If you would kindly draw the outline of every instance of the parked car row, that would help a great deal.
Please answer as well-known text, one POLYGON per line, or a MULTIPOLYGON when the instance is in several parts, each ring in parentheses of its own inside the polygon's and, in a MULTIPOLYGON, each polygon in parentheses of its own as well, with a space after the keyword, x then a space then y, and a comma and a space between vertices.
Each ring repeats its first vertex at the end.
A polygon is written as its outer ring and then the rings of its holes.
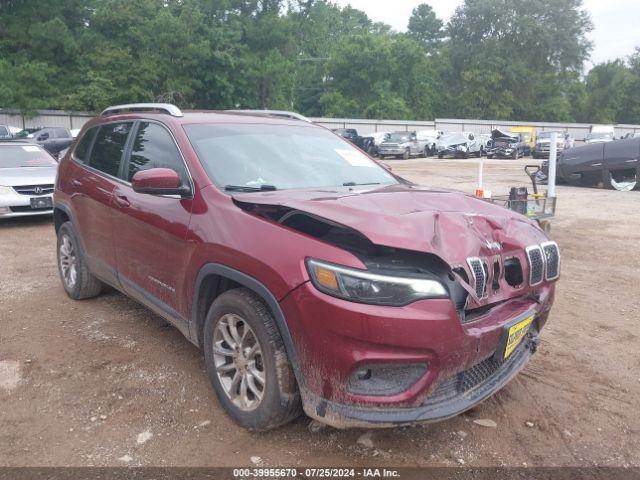
POLYGON ((53 156, 57 158, 61 152, 69 147, 77 135, 80 129, 71 130, 60 127, 29 127, 22 129, 5 125, 0 125, 0 141, 23 140, 27 140, 41 146, 53 156))

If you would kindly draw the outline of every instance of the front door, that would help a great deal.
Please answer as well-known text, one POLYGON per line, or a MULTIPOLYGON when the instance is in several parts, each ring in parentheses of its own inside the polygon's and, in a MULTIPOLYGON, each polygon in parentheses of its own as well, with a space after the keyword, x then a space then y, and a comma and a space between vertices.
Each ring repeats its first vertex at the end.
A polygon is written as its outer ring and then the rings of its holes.
POLYGON ((115 244, 119 280, 125 291, 176 324, 181 330, 188 328, 185 320, 189 308, 184 278, 190 252, 189 244, 186 239, 191 214, 192 200, 188 198, 179 198, 172 196, 141 194, 134 191, 130 184, 134 174, 139 171, 152 168, 171 168, 180 175, 184 185, 193 187, 182 156, 172 136, 165 126, 155 122, 140 121, 134 131, 129 153, 124 169, 127 182, 117 185, 113 193, 113 201, 115 244))

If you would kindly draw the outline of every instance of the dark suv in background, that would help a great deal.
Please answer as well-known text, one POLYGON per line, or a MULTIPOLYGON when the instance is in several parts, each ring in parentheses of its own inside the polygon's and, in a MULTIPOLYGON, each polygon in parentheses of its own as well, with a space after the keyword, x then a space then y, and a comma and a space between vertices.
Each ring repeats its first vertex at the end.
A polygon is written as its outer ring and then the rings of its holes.
POLYGON ((60 127, 45 127, 34 130, 32 129, 26 129, 18 133, 16 137, 19 138, 27 139, 42 146, 48 153, 57 158, 60 152, 68 148, 73 143, 74 139, 69 129, 60 127))
POLYGON ((203 350, 209 377, 222 406, 239 424, 252 429, 268 429, 284 423, 304 412, 317 420, 338 427, 371 425, 386 426, 444 419, 467 410, 499 390, 528 362, 549 314, 560 269, 559 249, 534 222, 516 213, 459 192, 417 186, 393 174, 339 136, 309 122, 232 113, 183 112, 171 104, 142 104, 111 107, 85 125, 77 141, 60 163, 54 198, 58 266, 62 285, 73 300, 97 296, 105 283, 126 293, 175 325, 188 339, 203 350))

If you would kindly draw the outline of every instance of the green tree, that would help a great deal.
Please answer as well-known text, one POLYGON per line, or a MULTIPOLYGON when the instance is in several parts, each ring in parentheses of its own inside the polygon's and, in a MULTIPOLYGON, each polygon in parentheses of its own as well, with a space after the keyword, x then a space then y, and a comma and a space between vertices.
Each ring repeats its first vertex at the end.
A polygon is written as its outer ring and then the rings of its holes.
POLYGON ((443 22, 437 17, 431 6, 427 4, 419 4, 412 12, 408 25, 408 34, 413 38, 417 40, 429 48, 436 46, 441 42, 444 36, 443 22))

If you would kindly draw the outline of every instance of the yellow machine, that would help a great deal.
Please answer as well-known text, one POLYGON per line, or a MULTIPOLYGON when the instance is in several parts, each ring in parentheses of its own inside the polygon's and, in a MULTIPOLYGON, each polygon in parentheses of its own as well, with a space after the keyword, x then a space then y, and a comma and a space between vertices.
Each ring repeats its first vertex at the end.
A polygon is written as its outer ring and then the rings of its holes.
POLYGON ((536 128, 529 126, 517 126, 511 128, 511 132, 518 135, 521 141, 527 143, 529 155, 534 148, 536 143, 536 128))

